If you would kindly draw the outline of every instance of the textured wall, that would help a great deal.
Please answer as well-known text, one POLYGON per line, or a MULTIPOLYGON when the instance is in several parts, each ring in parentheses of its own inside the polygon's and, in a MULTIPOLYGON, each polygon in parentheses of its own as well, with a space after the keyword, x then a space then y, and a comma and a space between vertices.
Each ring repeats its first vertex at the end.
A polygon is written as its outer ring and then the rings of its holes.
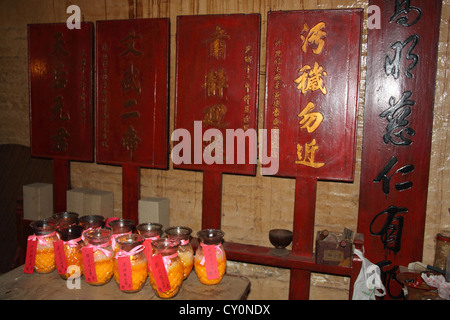
MULTIPOLYGON (((156 17, 169 17, 171 21, 170 108, 170 124, 173 129, 175 69, 175 36, 177 15, 237 13, 260 13, 262 18, 261 33, 261 46, 259 128, 262 128, 265 75, 265 40, 267 12, 271 10, 334 9, 354 7, 367 8, 369 1, 337 0, 244 0, 147 0, 82 0, 72 1, 50 0, 2 0, 0 4, 0 143, 14 143, 29 145, 27 55, 26 24, 32 23, 65 22, 67 18, 66 7, 72 4, 79 5, 85 21, 156 17)), ((259 169, 256 177, 224 175, 223 184, 222 224, 227 240, 269 246, 268 233, 271 228, 292 228, 292 218, 295 180, 260 176, 259 169)), ((435 236, 439 229, 450 228, 450 194, 450 149, 448 123, 450 104, 448 93, 449 63, 450 55, 448 45, 449 30, 450 0, 444 0, 442 11, 431 160, 424 252, 424 262, 431 264, 434 256, 435 236)), ((341 230, 345 226, 355 230, 357 223, 365 78, 366 62, 366 32, 364 32, 358 118, 358 145, 355 178, 355 183, 318 182, 316 213, 316 229, 341 230)), ((171 163, 168 171, 141 169, 141 197, 170 197, 171 222, 187 225, 198 231, 201 225, 202 173, 173 169, 171 163)), ((288 299, 289 270, 230 262, 228 272, 245 275, 253 281, 250 299, 288 299)), ((71 162, 71 181, 73 187, 95 188, 114 192, 114 209, 117 216, 121 216, 121 167, 71 162)), ((346 299, 348 295, 349 278, 319 274, 312 274, 311 299, 346 299)))

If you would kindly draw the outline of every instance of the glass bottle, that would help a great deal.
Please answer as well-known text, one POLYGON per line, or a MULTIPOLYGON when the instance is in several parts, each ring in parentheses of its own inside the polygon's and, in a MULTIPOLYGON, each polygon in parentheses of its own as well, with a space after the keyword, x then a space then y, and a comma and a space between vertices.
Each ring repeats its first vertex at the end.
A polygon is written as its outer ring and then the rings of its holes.
POLYGON ((112 232, 111 241, 112 247, 115 253, 119 250, 118 246, 116 243, 115 239, 120 236, 123 235, 132 233, 132 232, 134 228, 135 224, 133 220, 120 218, 109 222, 109 226, 110 226, 112 232))
POLYGON ((197 233, 200 242, 195 254, 195 259, 194 263, 195 271, 201 283, 208 285, 213 285, 219 283, 222 279, 226 271, 226 255, 222 243, 224 232, 217 229, 204 229, 197 233), (215 257, 216 265, 213 260, 212 261, 205 256, 209 251, 215 257), (217 275, 213 276, 210 275, 213 268, 217 268, 217 275))
POLYGON ((180 241, 180 245, 178 248, 178 253, 182 262, 184 270, 183 279, 187 278, 192 270, 194 262, 194 253, 193 248, 190 242, 192 230, 190 227, 176 226, 165 229, 165 233, 169 239, 175 239, 180 241))
POLYGON ((55 260, 55 255, 54 251, 53 242, 58 241, 58 237, 56 233, 56 222, 51 218, 33 221, 30 225, 34 232, 34 234, 28 238, 38 241, 36 250, 35 263, 34 270, 38 273, 49 273, 56 269, 55 260))
POLYGON ((434 267, 438 268, 445 271, 446 269, 446 264, 447 258, 450 254, 450 230, 443 230, 438 233, 436 237, 436 247, 435 252, 434 267))
MULTIPOLYGON (((161 238, 151 242, 151 244, 154 252, 151 258, 156 260, 156 256, 161 255, 163 264, 159 270, 155 270, 149 269, 149 278, 151 286, 159 298, 173 298, 179 291, 183 281, 183 274, 184 272, 182 263, 177 251, 180 242, 178 240, 163 238, 161 238), (167 274, 168 284, 168 290, 163 291, 158 289, 158 284, 154 278, 158 279, 161 272, 167 274)), ((149 265, 154 265, 151 261, 149 265)))
POLYGON ((144 249, 143 245, 144 239, 140 234, 129 234, 123 235, 116 238, 116 242, 120 250, 115 254, 114 265, 114 277, 120 289, 124 292, 136 292, 142 289, 145 284, 148 273, 147 269, 148 267, 146 258, 143 249, 144 249), (131 273, 131 289, 122 288, 123 283, 120 283, 119 262, 120 257, 128 257, 130 261, 131 273))
POLYGON ((70 277, 74 275, 79 278, 83 273, 82 252, 81 250, 84 245, 83 241, 81 237, 83 229, 80 225, 64 225, 60 226, 56 229, 60 239, 64 242, 64 252, 68 269, 66 273, 60 274, 61 278, 66 280, 70 277))
POLYGON ((79 214, 74 212, 59 212, 53 214, 53 218, 56 222, 58 227, 59 226, 72 225, 78 224, 78 218, 79 214))
MULTIPOLYGON (((112 232, 109 229, 104 228, 96 229, 90 230, 84 233, 85 248, 93 248, 93 256, 96 278, 97 276, 97 281, 88 283, 92 285, 101 285, 105 284, 110 281, 113 275, 114 255, 110 242, 112 232)), ((84 272, 86 278, 86 266, 84 263, 84 272)))

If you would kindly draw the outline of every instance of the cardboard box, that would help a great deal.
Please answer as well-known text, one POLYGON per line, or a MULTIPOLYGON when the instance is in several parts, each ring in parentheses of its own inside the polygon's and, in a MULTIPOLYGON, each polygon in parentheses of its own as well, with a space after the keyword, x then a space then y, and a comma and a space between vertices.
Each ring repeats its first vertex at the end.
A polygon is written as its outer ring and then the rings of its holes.
POLYGON ((114 217, 114 201, 112 192, 93 189, 83 188, 75 188, 67 191, 67 211, 77 212, 80 216, 89 215, 101 215, 106 218, 114 217))
POLYGON ((163 225, 163 229, 170 227, 170 213, 169 215, 170 207, 170 202, 168 198, 161 198, 150 197, 139 200, 138 207, 138 217, 140 223, 151 222, 155 222, 159 223, 163 225))
POLYGON ((330 232, 324 239, 321 239, 321 231, 318 231, 316 239, 316 264, 327 265, 341 266, 350 267, 352 262, 352 239, 346 239, 343 235, 343 233, 330 232))

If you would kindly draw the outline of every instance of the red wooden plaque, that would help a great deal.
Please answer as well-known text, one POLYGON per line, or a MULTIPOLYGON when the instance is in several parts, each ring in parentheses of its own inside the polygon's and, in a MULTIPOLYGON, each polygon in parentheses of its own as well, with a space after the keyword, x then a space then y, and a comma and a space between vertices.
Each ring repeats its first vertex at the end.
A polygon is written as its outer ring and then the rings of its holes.
POLYGON ((93 161, 92 76, 93 52, 93 23, 81 23, 81 29, 68 29, 65 23, 57 24, 28 24, 29 80, 31 152, 32 156, 84 161, 93 161))
POLYGON ((413 261, 422 261, 422 257, 429 170, 435 82, 441 5, 441 0, 419 1, 395 1, 373 0, 369 4, 379 6, 381 14, 381 29, 368 29, 368 46, 365 114, 360 197, 358 223, 358 232, 364 233, 366 256, 374 263, 387 259, 394 265, 405 265, 413 261))
POLYGON ((97 72, 96 143, 97 162, 122 165, 126 164, 154 168, 167 168, 168 158, 167 144, 168 130, 168 76, 169 22, 167 18, 162 19, 145 19, 97 21, 96 26, 97 72))
POLYGON ((177 22, 176 94, 175 103, 175 130, 173 135, 174 147, 172 154, 174 168, 198 170, 212 170, 229 173, 256 174, 256 141, 259 56, 260 34, 260 14, 243 15, 235 14, 233 15, 213 15, 179 16, 177 22), (253 139, 254 143, 246 142, 245 134, 253 139), (239 159, 239 152, 245 152, 245 158, 239 159))
POLYGON ((279 129, 279 142, 277 151, 275 142, 268 143, 272 148, 271 155, 279 157, 279 172, 275 175, 289 177, 309 177, 326 180, 353 181, 355 154, 357 101, 359 77, 361 30, 361 10, 357 10, 333 10, 269 12, 268 19, 266 69, 266 96, 264 129, 279 129))

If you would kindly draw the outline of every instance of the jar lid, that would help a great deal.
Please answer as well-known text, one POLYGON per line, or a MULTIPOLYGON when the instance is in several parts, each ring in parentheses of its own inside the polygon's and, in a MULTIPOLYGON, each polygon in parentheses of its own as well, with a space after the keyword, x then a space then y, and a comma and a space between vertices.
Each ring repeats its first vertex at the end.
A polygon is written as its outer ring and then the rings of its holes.
POLYGON ((69 241, 71 240, 80 238, 83 230, 83 227, 78 225, 64 225, 66 226, 61 226, 57 227, 56 231, 57 231, 59 235, 61 240, 65 241, 69 241))
POLYGON ((37 235, 45 235, 54 232, 57 225, 56 221, 52 218, 46 218, 48 219, 44 219, 33 221, 31 222, 30 227, 35 231, 33 232, 37 235))
POLYGON ((55 213, 54 212, 53 217, 59 226, 60 225, 64 225, 77 224, 78 222, 78 218, 79 214, 75 212, 65 211, 67 212, 61 212, 55 213))
POLYGON ((160 238, 156 240, 153 240, 151 243, 152 246, 156 251, 164 256, 174 254, 176 253, 180 244, 180 241, 176 239, 160 238))
POLYGON ((102 227, 104 223, 104 217, 100 215, 86 215, 79 218, 79 222, 84 228, 97 227, 102 227))
POLYGON ((173 226, 175 227, 170 227, 166 229, 165 230, 165 234, 166 232, 168 238, 181 239, 189 239, 192 232, 192 229, 188 227, 180 226, 173 226))
POLYGON ((440 231, 437 235, 437 240, 443 241, 450 242, 450 230, 442 230, 444 231, 440 231))
POLYGON ((109 229, 103 228, 99 228, 101 229, 95 229, 87 231, 84 233, 84 237, 90 244, 97 245, 103 244, 109 241, 112 233, 109 229))
POLYGON ((212 245, 212 244, 216 245, 221 243, 224 236, 224 232, 222 230, 216 229, 204 229, 198 232, 197 231, 197 235, 202 242, 207 245, 212 245))
POLYGON ((123 250, 128 252, 138 245, 142 245, 144 241, 144 237, 138 234, 137 234, 131 233, 133 234, 128 234, 117 237, 115 240, 118 245, 120 250, 123 250))
POLYGON ((121 218, 109 222, 109 226, 110 226, 113 233, 114 234, 118 234, 127 232, 132 231, 135 225, 134 221, 130 219, 125 219, 121 218))

